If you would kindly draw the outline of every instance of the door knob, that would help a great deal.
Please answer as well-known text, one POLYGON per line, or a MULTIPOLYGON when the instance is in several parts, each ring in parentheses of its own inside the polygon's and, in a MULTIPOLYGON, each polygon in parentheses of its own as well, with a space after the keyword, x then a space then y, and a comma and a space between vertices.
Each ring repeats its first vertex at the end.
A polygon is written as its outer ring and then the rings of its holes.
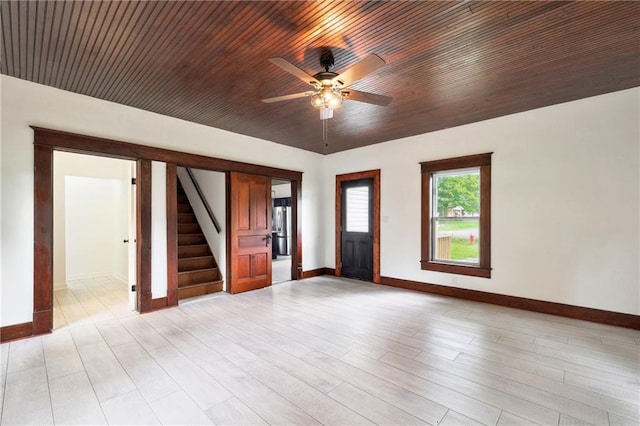
POLYGON ((272 240, 272 236, 270 235, 266 235, 265 238, 267 247, 271 242, 272 240))

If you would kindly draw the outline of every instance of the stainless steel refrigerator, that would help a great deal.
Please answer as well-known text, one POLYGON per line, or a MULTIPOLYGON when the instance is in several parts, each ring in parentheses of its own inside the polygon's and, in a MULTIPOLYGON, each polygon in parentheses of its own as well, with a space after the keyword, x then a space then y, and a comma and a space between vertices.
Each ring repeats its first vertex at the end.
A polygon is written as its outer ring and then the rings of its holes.
POLYGON ((278 255, 291 255, 291 207, 279 206, 275 206, 273 212, 274 231, 276 234, 276 239, 273 243, 276 244, 276 250, 278 255))

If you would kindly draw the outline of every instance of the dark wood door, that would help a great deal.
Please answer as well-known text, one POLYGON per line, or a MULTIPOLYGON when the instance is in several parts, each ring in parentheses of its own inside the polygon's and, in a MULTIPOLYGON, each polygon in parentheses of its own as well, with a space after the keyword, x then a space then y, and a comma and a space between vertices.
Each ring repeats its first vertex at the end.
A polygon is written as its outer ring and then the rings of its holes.
POLYGON ((342 209, 341 216, 342 220, 341 227, 341 276, 370 281, 373 281, 373 179, 361 179, 350 181, 343 181, 341 187, 341 203, 342 209))
POLYGON ((271 210, 271 179, 264 176, 230 172, 230 238, 231 242, 230 259, 231 268, 230 285, 230 293, 238 293, 265 287, 271 285, 271 253, 272 247, 271 210))

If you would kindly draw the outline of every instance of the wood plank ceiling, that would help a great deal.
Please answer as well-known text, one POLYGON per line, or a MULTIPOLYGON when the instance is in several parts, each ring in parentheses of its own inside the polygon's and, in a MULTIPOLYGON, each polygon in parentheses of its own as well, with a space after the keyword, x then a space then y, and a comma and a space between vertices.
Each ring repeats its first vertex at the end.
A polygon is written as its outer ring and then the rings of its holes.
POLYGON ((428 132, 640 85, 640 2, 569 2, 561 1, 511 2, 468 1, 456 2, 264 2, 46 1, 1 1, 1 72, 7 75, 170 116, 320 153, 330 153, 428 132), (325 146, 318 112, 306 98, 265 105, 259 99, 309 90, 309 86, 267 61, 271 57, 281 56, 311 74, 321 71, 318 54, 323 46, 333 49, 338 73, 370 53, 377 53, 388 65, 354 84, 352 88, 392 96, 394 100, 387 108, 347 100, 329 121, 329 138, 325 146))

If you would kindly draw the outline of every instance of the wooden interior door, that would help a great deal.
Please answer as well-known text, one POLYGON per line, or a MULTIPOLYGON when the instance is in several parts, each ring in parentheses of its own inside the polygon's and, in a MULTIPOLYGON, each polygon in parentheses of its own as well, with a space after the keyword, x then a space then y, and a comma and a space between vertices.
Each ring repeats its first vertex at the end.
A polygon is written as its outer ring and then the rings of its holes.
POLYGON ((230 293, 238 293, 261 288, 271 285, 272 275, 271 252, 272 248, 271 195, 271 179, 266 176, 230 172, 230 253, 231 275, 228 280, 230 293))

